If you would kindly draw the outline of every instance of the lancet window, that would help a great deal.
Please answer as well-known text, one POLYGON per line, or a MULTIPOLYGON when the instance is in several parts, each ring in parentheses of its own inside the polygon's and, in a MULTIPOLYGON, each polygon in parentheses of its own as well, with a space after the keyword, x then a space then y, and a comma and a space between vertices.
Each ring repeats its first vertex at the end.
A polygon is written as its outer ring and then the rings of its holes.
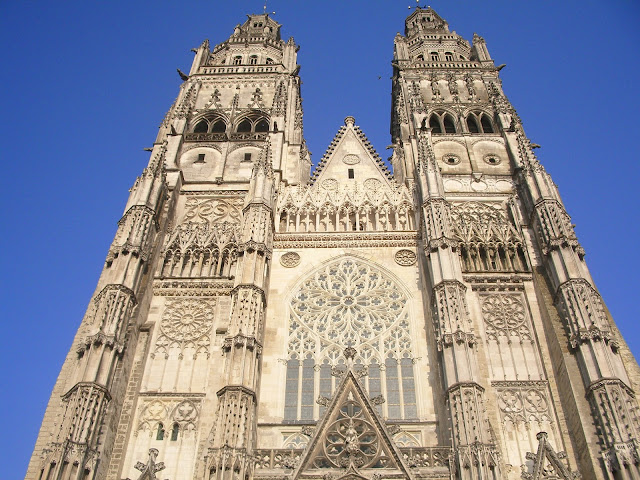
POLYGON ((412 344, 409 326, 408 298, 394 281, 381 271, 356 259, 347 257, 318 270, 299 287, 291 299, 284 418, 289 421, 316 421, 326 408, 316 403, 318 396, 330 397, 340 381, 338 373, 345 368, 344 348, 351 347, 356 348, 355 369, 369 372, 361 380, 371 397, 382 395, 387 401, 377 407, 384 417, 394 419, 411 419, 417 417, 412 344))
POLYGON ((244 132, 269 132, 269 120, 262 116, 246 116, 237 124, 236 131, 241 133, 244 132))
POLYGON ((448 113, 442 112, 434 112, 430 117, 428 122, 429 126, 432 130, 432 134, 451 133, 457 133, 457 129, 455 121, 452 115, 448 113))
POLYGON ((482 112, 472 112, 467 116, 466 120, 467 126, 469 133, 496 133, 493 124, 490 118, 486 113, 482 112))
POLYGON ((226 123, 222 118, 216 117, 217 118, 202 119, 197 122, 193 128, 193 133, 224 133, 226 130, 226 123))

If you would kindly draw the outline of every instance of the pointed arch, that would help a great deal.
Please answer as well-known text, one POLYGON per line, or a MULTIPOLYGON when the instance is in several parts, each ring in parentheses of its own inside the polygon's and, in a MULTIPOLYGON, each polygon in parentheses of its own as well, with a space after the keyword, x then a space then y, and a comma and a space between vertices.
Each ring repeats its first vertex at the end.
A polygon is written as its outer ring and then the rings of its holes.
POLYGON ((432 134, 439 134, 443 133, 443 130, 440 124, 440 120, 438 115, 432 114, 430 118, 429 119, 429 128, 431 128, 432 132, 432 134))
POLYGON ((494 133, 494 130, 493 125, 488 115, 484 113, 481 116, 481 124, 483 131, 483 133, 494 133))
POLYGON ((469 114, 466 120, 467 125, 469 133, 475 134, 480 132, 479 126, 476 119, 474 114, 469 114))
POLYGON ((457 133, 456 127, 455 125, 455 121, 451 115, 447 113, 447 114, 444 115, 443 121, 445 133, 457 133))

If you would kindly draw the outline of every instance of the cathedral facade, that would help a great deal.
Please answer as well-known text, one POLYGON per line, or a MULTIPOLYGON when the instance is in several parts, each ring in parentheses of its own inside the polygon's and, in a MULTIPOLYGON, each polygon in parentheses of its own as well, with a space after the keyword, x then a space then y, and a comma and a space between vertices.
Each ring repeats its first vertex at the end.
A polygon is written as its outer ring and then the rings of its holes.
POLYGON ((281 26, 266 14, 249 16, 228 39, 212 48, 206 40, 196 51, 193 64, 159 130, 148 165, 134 183, 96 289, 52 393, 26 477, 31 480, 192 480, 573 479, 640 479, 640 371, 592 281, 584 254, 555 185, 538 160, 518 115, 502 91, 499 73, 482 37, 475 35, 471 43, 456 34, 432 8, 415 8, 394 40, 390 172, 353 117, 347 117, 313 172, 303 133, 303 115, 296 42, 281 39, 281 26))

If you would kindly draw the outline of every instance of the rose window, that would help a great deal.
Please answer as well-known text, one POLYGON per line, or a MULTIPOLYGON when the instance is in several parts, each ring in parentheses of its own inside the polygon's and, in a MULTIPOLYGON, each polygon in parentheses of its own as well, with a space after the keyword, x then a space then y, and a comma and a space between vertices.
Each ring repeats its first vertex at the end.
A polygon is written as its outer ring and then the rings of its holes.
POLYGON ((413 374, 413 355, 409 327, 408 298, 395 282, 383 272, 354 258, 344 258, 318 270, 302 283, 291 299, 285 408, 285 419, 318 419, 323 410, 314 403, 318 395, 329 397, 336 386, 336 379, 331 374, 332 367, 344 368, 345 362, 343 352, 346 347, 354 347, 357 353, 355 358, 356 368, 367 368, 369 373, 362 381, 373 396, 382 394, 386 400, 379 413, 395 418, 414 418, 416 414, 413 374))

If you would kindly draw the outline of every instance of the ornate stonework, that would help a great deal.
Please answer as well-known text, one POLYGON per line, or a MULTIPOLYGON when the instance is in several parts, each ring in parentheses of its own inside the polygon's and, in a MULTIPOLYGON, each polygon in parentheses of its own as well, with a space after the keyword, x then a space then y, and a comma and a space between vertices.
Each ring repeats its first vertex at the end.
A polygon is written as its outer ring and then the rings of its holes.
POLYGON ((569 216, 553 182, 534 153, 519 116, 503 92, 499 72, 483 38, 463 39, 430 7, 415 6, 394 40, 390 156, 385 163, 352 116, 346 117, 314 169, 304 135, 298 45, 267 12, 249 16, 215 46, 206 41, 195 49, 190 72, 182 72, 178 96, 161 124, 146 167, 133 184, 96 289, 51 396, 26 478, 30 480, 161 480, 493 480, 598 478, 640 478, 640 435, 639 372, 593 281, 569 216))

